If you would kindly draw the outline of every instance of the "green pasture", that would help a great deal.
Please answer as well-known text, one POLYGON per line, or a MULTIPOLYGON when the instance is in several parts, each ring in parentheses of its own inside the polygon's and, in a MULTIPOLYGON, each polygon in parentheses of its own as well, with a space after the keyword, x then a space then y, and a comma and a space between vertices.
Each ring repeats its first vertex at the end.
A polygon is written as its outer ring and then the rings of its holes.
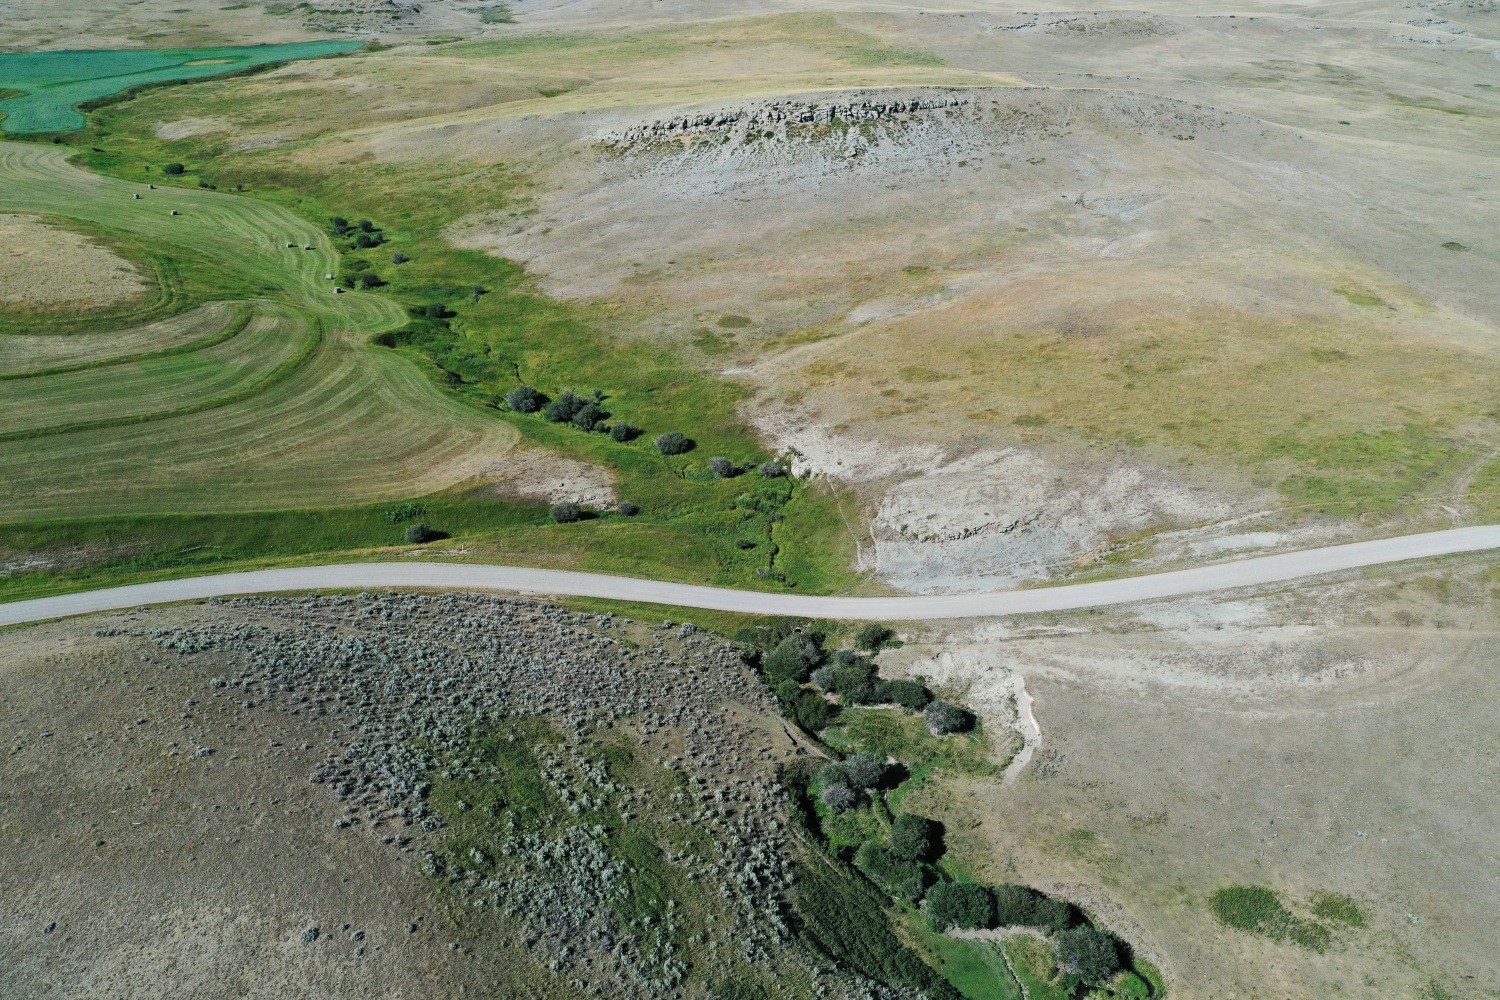
POLYGON ((358 48, 360 43, 343 41, 319 41, 278 45, 156 50, 72 50, 0 54, 0 91, 19 92, 22 96, 0 100, 0 129, 13 134, 60 132, 82 128, 87 122, 76 106, 139 86, 170 81, 182 81, 237 72, 267 64, 322 56, 358 48))

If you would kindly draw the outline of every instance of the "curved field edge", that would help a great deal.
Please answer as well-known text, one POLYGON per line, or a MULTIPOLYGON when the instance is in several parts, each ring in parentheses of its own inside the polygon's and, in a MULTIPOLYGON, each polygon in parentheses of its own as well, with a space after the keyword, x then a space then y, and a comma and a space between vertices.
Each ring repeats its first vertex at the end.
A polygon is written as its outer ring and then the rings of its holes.
MULTIPOLYGON (((553 539, 505 539, 502 554, 512 560, 603 569, 650 567, 665 578, 767 589, 789 586, 805 592, 859 589, 865 581, 852 574, 854 543, 837 510, 839 497, 825 486, 796 483, 768 509, 760 500, 738 503, 754 480, 720 480, 708 471, 708 458, 720 453, 743 465, 770 457, 734 412, 741 391, 731 383, 688 369, 659 348, 608 341, 593 331, 598 317, 535 295, 519 268, 507 261, 452 248, 437 236, 446 221, 477 203, 512 197, 513 179, 499 168, 475 175, 451 172, 420 178, 372 167, 313 179, 275 171, 248 173, 227 156, 222 177, 205 177, 202 164, 191 161, 179 187, 158 189, 158 203, 203 181, 227 189, 244 183, 252 195, 228 198, 280 205, 310 220, 368 212, 388 237, 377 252, 344 248, 336 268, 341 275, 375 265, 388 284, 380 299, 409 304, 441 298, 458 314, 437 342, 397 351, 348 345, 357 355, 407 369, 485 422, 498 425, 547 447, 613 470, 618 494, 643 508, 635 520, 597 519, 573 527, 561 558, 553 539), (612 414, 647 429, 647 438, 626 445, 496 408, 498 397, 514 385, 518 374, 552 394, 569 387, 602 389, 612 414), (659 456, 650 446, 651 434, 680 429, 698 441, 698 450, 678 460, 659 456), (410 261, 394 271, 382 261, 399 248, 410 261)), ((155 160, 101 135, 80 158, 112 175, 138 179, 155 160)), ((96 113, 96 118, 133 112, 135 108, 197 88, 174 88, 96 113)), ((327 297, 328 287, 317 274, 298 293, 327 297)), ((47 483, 39 479, 26 492, 40 499, 47 483)), ((286 506, 307 507, 300 496, 286 506)), ((383 492, 393 499, 414 493, 383 492)), ((135 135, 131 141, 161 142, 135 135)))
POLYGON ((181 354, 191 354, 222 344, 244 332, 249 325, 252 315, 250 309, 242 304, 237 304, 230 322, 221 329, 202 338, 155 350, 125 354, 69 364, 22 371, 0 372, 0 381, 18 380, 63 374, 163 358, 181 354))
POLYGON ((322 322, 316 317, 312 317, 308 329, 296 351, 269 372, 233 391, 211 398, 165 410, 0 433, 0 442, 22 440, 159 421, 215 409, 252 398, 287 378, 309 361, 323 340, 322 322))

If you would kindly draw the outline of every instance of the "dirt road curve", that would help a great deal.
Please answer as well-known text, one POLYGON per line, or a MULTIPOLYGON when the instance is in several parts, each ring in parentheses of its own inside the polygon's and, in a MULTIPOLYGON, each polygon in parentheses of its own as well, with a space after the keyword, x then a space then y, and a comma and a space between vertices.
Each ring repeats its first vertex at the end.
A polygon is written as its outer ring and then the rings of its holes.
POLYGON ((935 596, 879 597, 823 597, 732 590, 578 572, 475 564, 391 563, 343 564, 203 576, 0 604, 0 626, 107 610, 228 595, 287 591, 406 588, 519 592, 542 595, 591 597, 759 614, 866 620, 912 620, 980 617, 1100 606, 1261 585, 1328 573, 1402 561, 1500 548, 1500 525, 1463 528, 1270 555, 1145 576, 1030 590, 935 596))

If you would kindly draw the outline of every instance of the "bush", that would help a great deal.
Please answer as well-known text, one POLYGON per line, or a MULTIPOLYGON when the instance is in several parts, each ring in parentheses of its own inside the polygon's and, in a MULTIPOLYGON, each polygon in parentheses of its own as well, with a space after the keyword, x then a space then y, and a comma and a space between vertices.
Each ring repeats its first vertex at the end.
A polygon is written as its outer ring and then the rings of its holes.
POLYGON ((758 465, 758 470, 760 475, 765 478, 771 479, 783 477, 787 474, 787 468, 777 463, 768 461, 758 465))
POLYGON ((841 784, 830 784, 823 787, 820 793, 820 799, 826 805, 839 812, 843 812, 854 806, 858 800, 857 793, 847 785, 841 784))
POLYGON ((830 692, 835 690, 835 668, 831 666, 823 666, 811 672, 810 679, 813 684, 821 690, 830 692))
POLYGON ((920 683, 909 680, 897 680, 881 682, 877 696, 879 701, 893 703, 911 712, 921 711, 932 701, 930 692, 920 683))
POLYGON ((606 411, 595 403, 588 402, 572 416, 572 423, 577 427, 586 431, 593 431, 600 428, 609 415, 606 411))
POLYGON ((968 726, 969 718, 967 713, 953 705, 943 701, 934 701, 927 705, 924 714, 928 729, 934 735, 944 735, 958 731, 968 726))
POLYGON ((625 443, 635 439, 642 433, 640 428, 627 422, 617 422, 610 428, 610 436, 615 442, 625 443))
POLYGON ((544 417, 550 421, 558 423, 570 422, 574 417, 588 405, 589 401, 577 395, 571 390, 565 389, 558 396, 547 403, 543 410, 544 417))
POLYGON ((833 784, 849 785, 848 777, 841 763, 833 762, 827 764, 817 771, 813 778, 814 787, 823 788, 833 784))
POLYGON ((167 175, 172 176, 178 176, 185 173, 185 165, 179 162, 173 162, 167 164, 162 167, 162 172, 167 175))
POLYGON ((426 522, 418 522, 408 526, 405 531, 406 542, 410 544, 422 544, 439 537, 426 522))
POLYGON ((332 231, 337 235, 342 236, 348 232, 350 225, 346 218, 339 216, 335 216, 330 219, 332 231))
POLYGON ((857 647, 871 652, 879 650, 895 636, 893 630, 886 626, 876 623, 870 623, 862 626, 856 631, 854 640, 857 647))
POLYGON ((409 258, 403 253, 397 250, 392 257, 392 263, 395 265, 400 265, 408 261, 409 258))
POLYGON ((367 219, 362 219, 357 222, 358 229, 362 232, 367 234, 375 232, 376 227, 372 221, 367 219))
POLYGON ((817 642, 809 636, 793 634, 788 636, 768 654, 763 662, 763 669, 773 685, 790 678, 800 683, 807 680, 810 670, 820 663, 822 654, 817 642))
POLYGON ((855 863, 893 896, 915 902, 920 901, 925 891, 927 879, 926 873, 920 865, 896 856, 892 851, 874 841, 866 841, 856 853, 855 863))
POLYGON ((713 472, 720 478, 731 478, 737 475, 739 470, 735 464, 722 456, 714 456, 710 462, 710 466, 713 472))
POLYGON ((634 517, 639 513, 640 509, 637 505, 629 501, 620 501, 617 507, 618 512, 624 516, 629 517, 634 517))
POLYGON ((1073 913, 1071 905, 1062 900, 1054 899, 1025 886, 1013 884, 1004 884, 993 889, 997 922, 1003 926, 1027 926, 1056 931, 1064 930, 1072 921, 1073 913))
POLYGON ((360 249, 367 249, 378 247, 383 241, 383 236, 378 233, 361 233, 356 239, 355 246, 360 249))
POLYGON ((993 899, 989 890, 985 886, 969 883, 942 882, 934 886, 927 894, 924 906, 930 919, 939 931, 954 927, 972 929, 990 927, 993 923, 993 899))
POLYGON ((892 825, 891 848, 893 854, 902 860, 917 862, 931 859, 936 854, 939 838, 939 826, 931 820, 914 814, 901 814, 895 818, 892 825))
POLYGON ((550 513, 554 523, 574 523, 582 520, 583 512, 581 508, 577 503, 566 501, 552 505, 550 513))
POLYGON ((1089 984, 1102 984, 1121 968, 1116 940, 1110 934, 1086 926, 1059 932, 1054 938, 1054 954, 1058 967, 1064 974, 1075 977, 1089 984))
POLYGON ((875 679, 873 667, 865 663, 859 663, 846 666, 834 667, 834 689, 839 695, 842 702, 848 704, 872 704, 877 702, 878 685, 875 679))
POLYGON ((796 702, 794 715, 798 724, 808 732, 818 732, 827 726, 833 715, 833 709, 824 698, 812 692, 804 691, 796 702))
POLYGON ((372 272, 366 272, 360 276, 358 283, 360 287, 367 290, 383 286, 385 283, 378 275, 372 272))
POLYGON ((512 411, 523 413, 533 413, 539 410, 547 398, 531 386, 521 385, 504 395, 504 401, 512 411))
POLYGON ((843 768, 850 786, 857 789, 867 789, 877 787, 885 775, 887 768, 885 763, 868 754, 860 752, 850 755, 843 763, 843 768))
POLYGON ((669 432, 656 436, 655 445, 659 452, 664 455, 677 455, 686 453, 694 448, 694 442, 679 432, 669 432))

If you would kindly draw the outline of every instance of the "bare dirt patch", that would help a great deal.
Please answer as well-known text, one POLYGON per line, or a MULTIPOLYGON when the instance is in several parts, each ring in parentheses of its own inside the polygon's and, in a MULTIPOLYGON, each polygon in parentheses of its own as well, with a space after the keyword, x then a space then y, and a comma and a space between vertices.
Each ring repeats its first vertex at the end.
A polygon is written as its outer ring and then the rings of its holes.
POLYGON ((509 454, 503 462, 479 474, 486 484, 483 488, 484 494, 505 498, 554 503, 569 501, 588 507, 598 508, 613 504, 617 500, 611 473, 605 468, 541 451, 523 450, 509 454))
POLYGON ((132 264, 80 234, 69 232, 33 216, 0 215, 0 308, 22 312, 54 312, 62 310, 94 310, 129 302, 146 294, 151 285, 132 264))

